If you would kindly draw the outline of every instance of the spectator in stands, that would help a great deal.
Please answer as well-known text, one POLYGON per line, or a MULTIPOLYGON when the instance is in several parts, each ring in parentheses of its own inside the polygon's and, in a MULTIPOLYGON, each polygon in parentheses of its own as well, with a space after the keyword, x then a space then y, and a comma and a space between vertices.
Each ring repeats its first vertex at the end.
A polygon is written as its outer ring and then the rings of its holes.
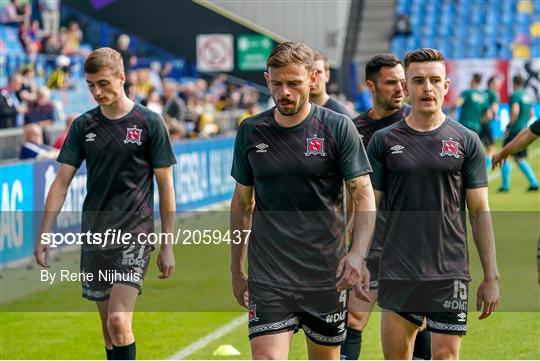
POLYGON ((50 90, 46 86, 42 86, 37 93, 37 97, 36 101, 29 103, 28 110, 25 116, 25 124, 29 124, 36 123, 42 127, 46 127, 51 126, 56 118, 56 113, 55 108, 53 104, 50 99, 50 90))
POLYGON ((163 107, 160 96, 157 90, 158 89, 156 89, 152 87, 149 92, 147 97, 140 103, 156 113, 161 114, 163 113, 163 107))
POLYGON ((66 55, 61 55, 56 58, 56 64, 57 68, 52 72, 47 82, 47 86, 51 89, 70 89, 74 87, 74 84, 70 77, 70 65, 71 61, 66 55))
POLYGON ((22 84, 20 89, 17 93, 17 98, 22 102, 28 103, 36 100, 37 94, 34 84, 34 74, 35 76, 34 68, 31 64, 27 66, 23 67, 20 73, 22 77, 22 84))
POLYGON ((150 91, 153 87, 153 85, 150 78, 150 70, 147 68, 142 68, 137 70, 137 77, 138 77, 136 86, 137 88, 138 93, 143 99, 148 97, 150 91))
POLYGON ((59 135, 55 142, 53 146, 56 149, 60 150, 62 147, 64 143, 70 128, 70 127, 74 120, 78 118, 80 114, 76 113, 67 116, 66 119, 66 127, 64 131, 59 135))
POLYGON ((151 82, 153 86, 157 91, 161 93, 162 89, 161 69, 162 67, 160 62, 158 61, 154 61, 150 63, 149 76, 151 82))
POLYGON ((44 30, 44 35, 48 36, 52 34, 56 34, 58 33, 60 18, 60 0, 39 0, 38 2, 40 11, 42 18, 44 30))
POLYGON ((11 26, 19 26, 19 24, 23 22, 25 18, 25 14, 20 14, 20 6, 18 0, 11 0, 4 4, 0 11, 0 23, 4 25, 11 26))
POLYGON ((169 117, 176 119, 181 125, 186 121, 187 108, 186 104, 184 100, 178 96, 178 85, 175 80, 169 79, 165 79, 163 83, 163 115, 169 117))
POLYGON ((180 122, 173 118, 165 118, 168 124, 169 134, 171 141, 178 140, 182 140, 186 135, 186 131, 184 125, 180 123, 180 122))
POLYGON ((244 120, 261 112, 260 106, 256 103, 246 104, 246 112, 245 112, 241 115, 237 121, 237 125, 239 126, 244 120))
POLYGON ((409 16, 403 13, 398 14, 398 15, 396 20, 394 32, 394 36, 408 36, 412 34, 409 16))
POLYGON ((35 32, 32 27, 32 26, 28 20, 24 20, 24 21, 20 23, 18 33, 20 42, 27 55, 28 55, 32 63, 35 61, 35 57, 41 48, 41 39, 37 37, 41 35, 37 31, 39 28, 39 21, 35 32))
POLYGON ((117 42, 116 49, 120 54, 122 58, 124 66, 124 70, 127 79, 130 68, 136 65, 137 61, 136 56, 132 52, 129 47, 131 41, 129 36, 125 34, 122 34, 118 37, 117 42))
POLYGON ((20 159, 35 159, 39 160, 50 159, 54 159, 58 156, 59 152, 54 148, 43 143, 43 132, 40 126, 36 124, 32 123, 24 126, 24 142, 21 146, 20 155, 20 159))
POLYGON ((67 55, 78 55, 80 48, 80 44, 83 38, 82 32, 78 23, 74 21, 70 21, 68 28, 65 33, 65 42, 63 48, 63 53, 67 55))
POLYGON ((46 38, 42 47, 42 51, 41 52, 46 55, 60 55, 62 50, 62 46, 59 35, 58 33, 53 33, 46 38))
POLYGON ((10 128, 22 126, 24 119, 24 114, 26 111, 26 107, 19 100, 16 94, 21 88, 23 80, 21 74, 15 73, 9 77, 7 88, 0 90, 0 128, 10 128))

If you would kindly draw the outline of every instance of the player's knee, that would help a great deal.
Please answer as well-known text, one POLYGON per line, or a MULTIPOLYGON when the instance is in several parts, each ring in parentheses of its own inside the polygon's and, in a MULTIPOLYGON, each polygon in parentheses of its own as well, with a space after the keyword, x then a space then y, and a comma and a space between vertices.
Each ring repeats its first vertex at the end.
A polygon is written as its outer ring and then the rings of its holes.
POLYGON ((251 345, 252 355, 252 359, 255 360, 274 360, 283 359, 283 358, 282 354, 281 356, 279 350, 274 349, 260 345, 251 345))
POLYGON ((110 333, 117 335, 118 334, 125 333, 130 331, 130 321, 128 317, 125 313, 121 312, 113 312, 109 314, 107 321, 107 327, 110 333))
POLYGON ((367 323, 370 314, 367 312, 350 312, 349 311, 348 316, 347 324, 349 328, 352 328, 357 330, 362 331, 365 326, 367 323))
POLYGON ((458 360, 459 358, 459 349, 449 346, 438 346, 436 349, 432 350, 432 359, 435 360, 458 360))

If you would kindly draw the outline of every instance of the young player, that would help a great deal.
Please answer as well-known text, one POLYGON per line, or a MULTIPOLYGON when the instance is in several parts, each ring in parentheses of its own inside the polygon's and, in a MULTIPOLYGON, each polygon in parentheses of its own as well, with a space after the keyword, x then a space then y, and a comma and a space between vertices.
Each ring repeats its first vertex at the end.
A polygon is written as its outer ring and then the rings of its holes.
POLYGON ((485 90, 487 111, 485 115, 486 121, 482 121, 481 128, 480 137, 486 148, 486 167, 489 172, 492 166, 492 158, 496 151, 495 149, 492 128, 492 123, 497 117, 499 106, 499 93, 502 81, 500 77, 496 76, 493 76, 488 79, 487 86, 485 90))
POLYGON ((385 359, 411 359, 414 337, 425 321, 430 333, 433 359, 458 359, 462 337, 466 331, 469 272, 465 210, 467 206, 484 274, 484 278, 478 290, 477 310, 483 309, 480 319, 490 316, 499 303, 498 276, 494 238, 488 204, 487 180, 483 150, 478 136, 458 123, 447 118, 442 111, 443 100, 449 89, 443 55, 435 49, 422 48, 408 53, 405 58, 406 90, 411 100, 411 114, 405 119, 375 133, 369 144, 368 155, 373 167, 372 179, 378 203, 383 195, 390 206, 387 213, 379 272, 378 302, 383 310, 381 318, 381 336, 385 359))
MULTIPOLYGON (((125 77, 121 55, 115 50, 101 47, 90 54, 84 64, 85 77, 90 91, 99 106, 82 115, 73 122, 59 156, 60 168, 47 196, 40 234, 50 232, 64 202, 69 185, 84 159, 87 167, 87 194, 83 207, 82 232, 100 233, 104 235, 107 230, 120 230, 133 235, 132 239, 136 239, 138 234, 153 232, 153 180, 155 175, 159 191, 162 232, 172 232, 175 207, 172 170, 175 159, 164 122, 161 117, 129 99, 124 92, 125 77)), ((81 272, 93 275, 93 281, 82 283, 82 297, 96 302, 100 315, 108 359, 136 359, 135 339, 132 330, 132 316, 138 294, 142 291, 143 280, 153 246, 145 244, 132 243, 128 245, 118 244, 108 247, 83 245, 81 251, 81 272), (111 282, 98 276, 100 272, 118 272, 121 276, 111 282)), ((174 271, 175 261, 171 244, 161 244, 156 264, 161 272, 160 278, 169 278, 174 271)), ((38 264, 43 267, 50 267, 48 245, 42 243, 40 237, 37 241, 34 254, 38 264)))
MULTIPOLYGON (((403 104, 404 98, 403 86, 405 81, 405 74, 400 61, 394 54, 378 54, 369 59, 365 68, 365 74, 366 84, 372 96, 373 107, 353 120, 366 148, 373 134, 377 131, 404 119, 410 112, 410 107, 403 104)), ((351 293, 349 301, 348 328, 346 341, 342 346, 341 359, 358 359, 361 350, 362 332, 368 320, 377 296, 379 262, 382 249, 382 242, 385 220, 384 213, 387 206, 384 199, 378 207, 377 223, 367 259, 367 267, 370 274, 370 292, 371 302, 365 302, 358 299, 351 293)), ((416 336, 413 357, 419 359, 431 359, 429 331, 422 331, 416 336)))
POLYGON ((249 309, 249 335, 253 359, 287 359, 293 332, 301 328, 305 331, 309 359, 339 359, 340 345, 346 337, 347 290, 352 287, 360 298, 367 299, 368 276, 364 262, 375 221, 375 205, 368 174, 371 170, 353 122, 347 117, 309 102, 309 91, 318 78, 313 70, 313 51, 302 43, 286 42, 275 47, 267 61, 268 71, 264 74, 276 107, 243 121, 237 133, 232 172, 237 183, 231 203, 231 234, 251 228, 249 242, 231 242, 231 267, 233 292, 239 304, 249 309), (346 253, 344 219, 340 200, 344 179, 356 209, 355 226, 351 250, 346 253), (244 271, 246 252, 249 260, 249 281, 244 271))

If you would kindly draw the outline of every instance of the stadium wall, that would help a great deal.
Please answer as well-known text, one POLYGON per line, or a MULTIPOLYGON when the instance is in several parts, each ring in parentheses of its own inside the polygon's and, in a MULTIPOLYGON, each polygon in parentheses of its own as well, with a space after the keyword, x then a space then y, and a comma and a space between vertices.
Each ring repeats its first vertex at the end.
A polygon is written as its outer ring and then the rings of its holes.
MULTIPOLYGON (((24 162, 0 166, 0 196, 1 202, 0 225, 0 267, 10 266, 32 256, 34 241, 39 229, 46 196, 59 168, 59 163, 51 161, 24 162)), ((230 175, 234 143, 233 135, 205 140, 197 140, 179 143, 173 146, 177 162, 173 170, 177 211, 190 211, 231 199, 235 183, 230 175)), ((69 189, 65 204, 57 221, 55 232, 76 232, 80 230, 80 213, 86 193, 86 168, 83 164, 76 175, 69 189)), ((159 212, 157 191, 154 191, 154 210, 157 217, 159 212)))

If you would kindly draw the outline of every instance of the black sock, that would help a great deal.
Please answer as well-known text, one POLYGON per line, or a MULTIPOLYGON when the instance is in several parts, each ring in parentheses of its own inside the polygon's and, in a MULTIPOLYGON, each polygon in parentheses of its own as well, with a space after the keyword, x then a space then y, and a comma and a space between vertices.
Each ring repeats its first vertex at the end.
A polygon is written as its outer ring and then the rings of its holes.
POLYGON ((136 351, 135 342, 134 343, 124 346, 114 346, 113 344, 112 359, 115 360, 135 360, 136 355, 136 351))
POLYGON ((107 360, 112 360, 112 354, 113 350, 111 349, 106 348, 106 352, 107 360))
POLYGON ((418 333, 415 340, 413 352, 413 359, 431 360, 431 335, 429 331, 425 330, 418 333))
POLYGON ((356 360, 359 358, 361 347, 361 341, 362 331, 351 328, 347 328, 347 334, 345 342, 341 346, 341 360, 356 360))

